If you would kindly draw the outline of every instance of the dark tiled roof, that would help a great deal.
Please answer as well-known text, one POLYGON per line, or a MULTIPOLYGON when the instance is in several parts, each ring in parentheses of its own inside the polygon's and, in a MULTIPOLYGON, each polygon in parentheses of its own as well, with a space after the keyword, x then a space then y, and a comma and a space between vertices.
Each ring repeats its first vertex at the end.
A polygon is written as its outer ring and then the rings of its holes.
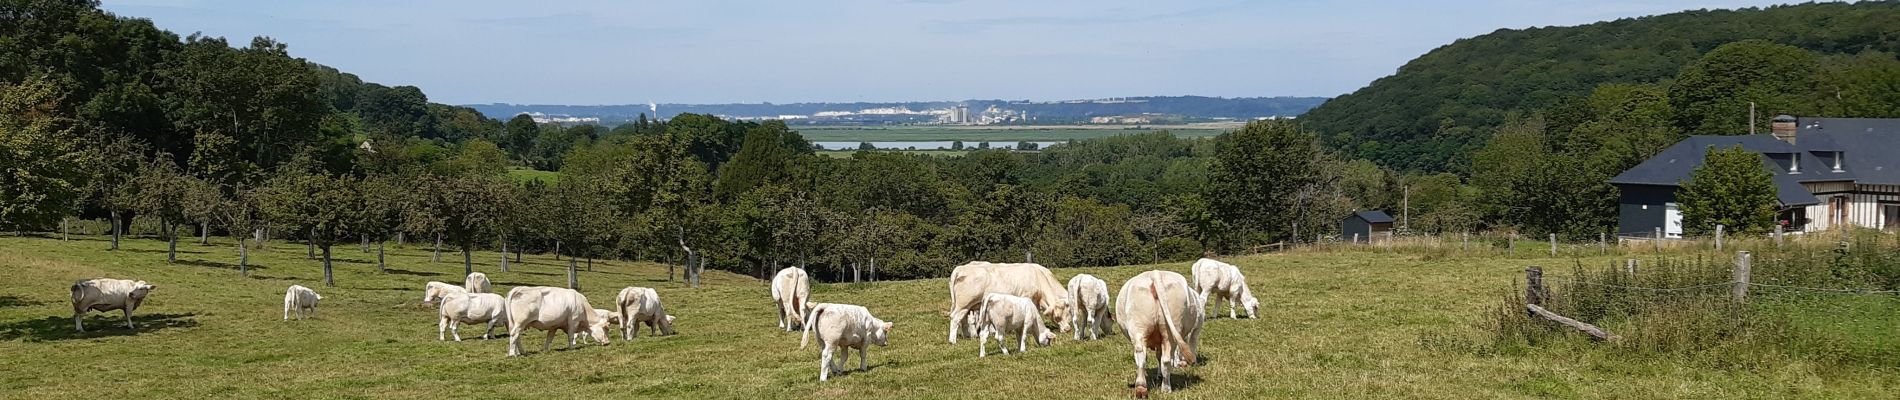
POLYGON ((1876 118, 1798 118, 1794 144, 1787 144, 1767 135, 1725 136, 1696 136, 1685 139, 1611 180, 1611 184, 1676 186, 1688 179, 1692 170, 1701 164, 1703 153, 1711 146, 1724 148, 1739 145, 1746 149, 1763 154, 1764 167, 1774 173, 1779 198, 1784 205, 1816 204, 1819 200, 1800 186, 1801 182, 1849 181, 1864 184, 1900 185, 1900 119, 1876 118), (1779 160, 1789 159, 1788 154, 1799 154, 1799 174, 1790 174, 1779 160), (1833 169, 1836 154, 1842 154, 1841 170, 1833 169))
MULTIPOLYGON (((1767 135, 1747 135, 1743 136, 1692 136, 1664 150, 1654 157, 1611 179, 1610 183, 1620 185, 1646 185, 1679 186, 1681 182, 1688 180, 1693 170, 1701 165, 1707 149, 1711 147, 1728 148, 1738 145, 1745 149, 1759 153, 1772 153, 1785 154, 1800 151, 1795 147, 1767 135)), ((1778 199, 1784 206, 1818 204, 1817 198, 1801 186, 1800 182, 1815 180, 1835 180, 1818 178, 1834 178, 1822 176, 1831 169, 1823 166, 1814 155, 1808 154, 1801 157, 1801 169, 1804 174, 1786 174, 1780 165, 1765 155, 1761 156, 1762 166, 1773 173, 1778 199)))
POLYGON ((1370 223, 1390 223, 1395 221, 1394 218, 1381 211, 1361 211, 1353 214, 1353 216, 1348 218, 1356 217, 1364 220, 1370 223))

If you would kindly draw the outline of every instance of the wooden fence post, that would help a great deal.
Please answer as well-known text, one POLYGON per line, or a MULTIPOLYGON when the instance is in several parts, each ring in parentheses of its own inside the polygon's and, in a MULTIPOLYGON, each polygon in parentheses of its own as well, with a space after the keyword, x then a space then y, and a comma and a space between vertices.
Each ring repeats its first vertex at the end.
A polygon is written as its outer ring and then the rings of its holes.
POLYGON ((1734 286, 1732 295, 1734 302, 1738 305, 1744 304, 1749 285, 1752 260, 1752 255, 1747 251, 1739 251, 1736 257, 1736 263, 1733 273, 1734 286))
POLYGON ((1360 235, 1358 233, 1354 233, 1352 239, 1352 244, 1356 245, 1360 242, 1358 242, 1359 238, 1360 235))
POLYGON ((1507 236, 1507 249, 1508 255, 1514 256, 1515 252, 1515 240, 1518 234, 1512 233, 1507 236))
POLYGON ((1654 247, 1655 251, 1660 252, 1660 245, 1663 238, 1662 228, 1660 227, 1655 228, 1652 242, 1654 247))
POLYGON ((1723 250, 1723 241, 1725 226, 1721 224, 1717 224, 1715 232, 1715 249, 1719 251, 1723 250))
POLYGON ((1607 255, 1607 233, 1603 232, 1599 232, 1599 243, 1600 255, 1607 255))
POLYGON ((1468 251, 1469 232, 1463 232, 1461 239, 1461 251, 1468 251))
POLYGON ((1550 255, 1554 257, 1557 253, 1558 247, 1557 249, 1556 235, 1553 233, 1549 234, 1550 251, 1550 255))
POLYGON ((1774 228, 1773 237, 1776 248, 1778 249, 1782 247, 1782 237, 1784 228, 1781 224, 1777 223, 1774 228))
POLYGON ((1547 298, 1547 294, 1542 279, 1542 272, 1541 267, 1535 266, 1526 267, 1526 284, 1525 300, 1527 304, 1536 305, 1542 305, 1547 298))
POLYGON ((1638 259, 1627 259, 1625 264, 1627 274, 1633 277, 1636 273, 1639 263, 1638 259))

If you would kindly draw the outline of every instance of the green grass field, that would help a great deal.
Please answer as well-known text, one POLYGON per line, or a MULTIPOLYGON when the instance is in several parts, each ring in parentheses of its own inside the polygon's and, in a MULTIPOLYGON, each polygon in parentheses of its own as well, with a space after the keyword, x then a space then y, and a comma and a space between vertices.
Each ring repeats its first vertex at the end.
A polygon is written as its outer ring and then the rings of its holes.
POLYGON ((857 127, 803 126, 794 128, 807 140, 812 141, 988 141, 1062 141, 1072 139, 1083 139, 1145 133, 1166 130, 1180 137, 1211 137, 1235 128, 1211 128, 1201 125, 1185 126, 1101 127, 1054 126, 986 127, 928 126, 880 127, 857 127))
MULTIPOLYGON (((48 398, 100 392, 128 398, 1002 398, 1127 398, 1133 370, 1127 339, 1076 342, 1063 333, 1053 347, 1032 349, 1026 354, 977 359, 973 341, 945 344, 947 295, 944 280, 814 285, 815 300, 861 304, 896 325, 889 347, 871 349, 872 370, 817 383, 817 349, 798 349, 797 335, 777 330, 766 284, 744 276, 709 272, 700 290, 667 281, 663 264, 602 262, 580 276, 585 294, 600 308, 624 285, 657 288, 677 321, 678 335, 545 352, 532 345, 528 357, 506 358, 504 340, 437 342, 433 310, 420 303, 424 281, 460 281, 459 255, 445 254, 443 263, 431 263, 424 247, 390 248, 388 273, 376 273, 373 257, 348 244, 335 248, 338 288, 322 287, 319 263, 305 259, 302 244, 274 243, 271 250, 254 252, 251 277, 239 277, 229 241, 210 246, 180 243, 180 263, 166 265, 161 241, 128 239, 124 250, 109 253, 100 237, 57 239, 0 237, 0 398, 48 398), (75 280, 96 277, 139 278, 159 285, 136 317, 141 326, 135 335, 114 324, 118 314, 89 314, 87 334, 73 333, 67 288, 75 280), (292 283, 313 287, 325 296, 317 318, 280 322, 283 289, 292 283)), ((1510 352, 1487 351, 1488 335, 1478 326, 1526 265, 1570 265, 1573 259, 1478 257, 1345 251, 1252 256, 1229 259, 1244 269, 1263 305, 1258 320, 1209 319, 1202 337, 1205 365, 1176 370, 1177 393, 1162 398, 1891 398, 1900 380, 1893 367, 1844 368, 1799 362, 1729 365, 1630 351, 1601 351, 1581 339, 1510 352)), ((531 255, 511 272, 499 272, 496 253, 479 252, 475 269, 488 273, 499 288, 564 283, 563 266, 551 258, 531 255)), ((1101 276, 1114 288, 1133 274, 1157 268, 1186 272, 1188 262, 1158 265, 1054 270, 1060 279, 1084 272, 1101 276)), ((1584 263, 1608 263, 1612 257, 1585 258, 1584 263)), ((540 341, 538 330, 523 341, 540 341)))

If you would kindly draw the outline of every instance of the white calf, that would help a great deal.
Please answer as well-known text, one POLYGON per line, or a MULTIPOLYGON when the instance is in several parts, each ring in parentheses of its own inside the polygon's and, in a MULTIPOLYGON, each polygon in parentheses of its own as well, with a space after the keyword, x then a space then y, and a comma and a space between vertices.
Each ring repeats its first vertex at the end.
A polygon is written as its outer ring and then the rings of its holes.
POLYGON ((801 329, 798 325, 803 323, 803 315, 807 311, 804 307, 809 298, 809 275, 805 270, 795 267, 791 267, 780 270, 774 277, 771 284, 771 292, 774 302, 779 314, 779 327, 789 332, 801 329))
POLYGON ((981 324, 979 332, 979 357, 986 357, 987 340, 992 335, 996 338, 1003 353, 1007 354, 1006 332, 1017 333, 1019 352, 1025 352, 1029 338, 1033 333, 1039 346, 1048 346, 1056 336, 1044 324, 1032 300, 1019 296, 995 293, 988 293, 977 315, 981 324))
POLYGON ((465 278, 465 282, 463 288, 470 293, 491 293, 491 283, 489 279, 484 273, 478 272, 472 272, 465 278))
POLYGON ((1106 282, 1089 274, 1078 274, 1068 281, 1067 288, 1074 305, 1072 312, 1076 314, 1069 319, 1075 324, 1074 335, 1075 340, 1081 340, 1086 329, 1090 340, 1099 339, 1100 335, 1111 334, 1110 326, 1113 319, 1110 309, 1112 308, 1106 282))
POLYGON ((1235 307, 1237 303, 1245 311, 1249 318, 1257 318, 1257 310, 1259 303, 1247 285, 1246 278, 1236 266, 1216 260, 1204 258, 1195 262, 1191 267, 1195 284, 1201 298, 1211 303, 1217 308, 1221 300, 1226 300, 1229 307, 1230 318, 1237 318, 1235 307))
POLYGON ((874 317, 863 306, 824 303, 820 304, 808 304, 809 314, 804 324, 800 349, 806 347, 813 331, 817 331, 822 346, 820 381, 827 381, 832 371, 842 371, 842 366, 833 364, 833 350, 842 349, 846 352, 844 359, 849 359, 849 349, 858 349, 860 357, 860 371, 868 371, 867 348, 872 344, 883 346, 887 345, 889 333, 894 325, 874 317))
POLYGON ((311 289, 298 285, 292 285, 287 289, 283 304, 284 308, 283 320, 288 320, 294 309, 300 320, 305 318, 306 309, 309 315, 314 316, 318 303, 322 297, 311 289))
POLYGON ((621 289, 616 298, 619 318, 624 340, 631 340, 636 337, 641 324, 649 327, 653 335, 670 335, 674 333, 673 328, 674 316, 667 315, 656 291, 650 288, 638 287, 628 287, 621 289))

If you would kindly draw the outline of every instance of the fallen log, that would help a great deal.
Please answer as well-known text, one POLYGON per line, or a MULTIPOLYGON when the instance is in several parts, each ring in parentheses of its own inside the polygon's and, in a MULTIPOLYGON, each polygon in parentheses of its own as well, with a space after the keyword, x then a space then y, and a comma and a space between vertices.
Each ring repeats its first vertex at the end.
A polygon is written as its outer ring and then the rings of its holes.
POLYGON ((1616 342, 1621 341, 1621 337, 1604 331, 1596 326, 1569 318, 1552 312, 1534 304, 1527 304, 1526 307, 1530 313, 1573 328, 1588 334, 1597 340, 1616 342))

